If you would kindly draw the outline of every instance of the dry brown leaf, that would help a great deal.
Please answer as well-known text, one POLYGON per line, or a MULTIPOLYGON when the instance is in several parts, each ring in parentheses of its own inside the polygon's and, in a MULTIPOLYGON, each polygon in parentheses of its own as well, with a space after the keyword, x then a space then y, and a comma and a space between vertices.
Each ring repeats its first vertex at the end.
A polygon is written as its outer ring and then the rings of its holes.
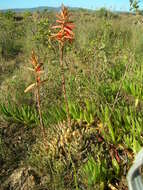
POLYGON ((36 85, 36 83, 34 83, 30 85, 23 91, 26 93, 33 89, 36 85))

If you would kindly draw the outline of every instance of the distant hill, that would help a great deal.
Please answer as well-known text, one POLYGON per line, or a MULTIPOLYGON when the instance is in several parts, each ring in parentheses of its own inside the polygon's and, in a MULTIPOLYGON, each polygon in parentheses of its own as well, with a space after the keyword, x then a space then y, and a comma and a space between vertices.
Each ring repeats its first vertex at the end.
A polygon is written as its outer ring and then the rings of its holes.
POLYGON ((59 11, 60 9, 60 7, 51 7, 41 6, 43 7, 29 8, 20 8, 10 9, 0 10, 0 11, 5 12, 9 10, 15 12, 23 12, 28 11, 32 12, 39 11, 43 11, 47 9, 48 10, 55 11, 59 11))
MULTIPOLYGON (((60 11, 61 7, 53 7, 43 6, 39 6, 41 7, 29 8, 20 8, 10 9, 0 10, 0 11, 5 12, 11 10, 9 11, 18 12, 16 13, 20 12, 31 11, 29 12, 42 11, 47 10, 52 11, 56 11, 56 12, 60 11)), ((88 9, 77 7, 68 7, 69 9, 74 10, 79 10, 94 11, 98 11, 98 9, 96 10, 88 9)), ((114 13, 121 14, 128 14, 131 12, 125 11, 113 11, 114 13)))
MULTIPOLYGON (((9 10, 15 12, 23 12, 28 11, 32 12, 39 11, 43 11, 47 9, 47 10, 52 11, 57 11, 55 12, 60 11, 61 7, 53 7, 43 6, 39 6, 41 7, 29 8, 22 8, 8 9, 0 10, 0 11, 5 12, 9 10)), ((69 7, 69 9, 76 10, 81 8, 75 7, 69 7)), ((87 9, 82 9, 85 10, 87 9)))

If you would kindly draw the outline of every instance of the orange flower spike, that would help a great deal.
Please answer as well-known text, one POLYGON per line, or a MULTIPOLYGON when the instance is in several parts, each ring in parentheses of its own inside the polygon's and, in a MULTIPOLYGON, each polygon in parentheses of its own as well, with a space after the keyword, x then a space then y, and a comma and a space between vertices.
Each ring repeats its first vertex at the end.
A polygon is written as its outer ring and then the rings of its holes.
POLYGON ((58 25, 51 27, 54 29, 59 29, 59 32, 57 34, 53 34, 52 37, 53 38, 54 38, 59 41, 62 45, 63 46, 65 41, 67 41, 72 42, 72 41, 74 38, 74 34, 72 30, 76 27, 75 26, 72 22, 71 20, 70 22, 70 15, 67 8, 63 6, 62 5, 62 9, 59 15, 58 13, 56 16, 59 19, 57 20, 56 21, 56 22, 58 25))

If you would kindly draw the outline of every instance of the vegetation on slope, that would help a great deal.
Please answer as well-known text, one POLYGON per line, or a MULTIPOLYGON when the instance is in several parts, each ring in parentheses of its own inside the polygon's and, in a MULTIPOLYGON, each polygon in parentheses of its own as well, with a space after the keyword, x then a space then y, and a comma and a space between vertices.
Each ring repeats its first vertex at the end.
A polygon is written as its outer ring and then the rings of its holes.
POLYGON ((55 12, 46 11, 42 12, 27 13, 13 13, 9 12, 0 14, 0 108, 1 112, 0 119, 0 173, 1 189, 13 187, 14 183, 11 182, 12 176, 16 171, 21 172, 21 178, 28 184, 27 180, 30 180, 30 185, 27 189, 37 189, 66 190, 77 189, 81 190, 86 189, 127 189, 126 175, 133 161, 134 157, 143 145, 143 137, 142 133, 143 129, 143 53, 142 49, 143 45, 143 25, 136 21, 142 20, 142 15, 122 14, 115 14, 103 9, 97 12, 84 10, 75 10, 71 11, 75 27, 74 31, 75 37, 73 44, 66 43, 63 50, 64 55, 62 69, 60 67, 58 43, 50 38, 52 31, 52 27, 55 22, 55 12), (46 82, 40 88, 40 105, 42 113, 39 117, 36 95, 33 91, 24 94, 24 90, 35 80, 32 70, 29 70, 31 53, 33 48, 38 56, 38 63, 43 63, 44 72, 39 81, 46 79, 46 82), (62 89, 63 82, 61 77, 64 72, 65 85, 68 104, 68 112, 65 103, 65 98, 62 89), (44 143, 39 126, 41 116, 45 132, 44 143), (69 117, 70 118, 70 126, 68 122, 69 117))

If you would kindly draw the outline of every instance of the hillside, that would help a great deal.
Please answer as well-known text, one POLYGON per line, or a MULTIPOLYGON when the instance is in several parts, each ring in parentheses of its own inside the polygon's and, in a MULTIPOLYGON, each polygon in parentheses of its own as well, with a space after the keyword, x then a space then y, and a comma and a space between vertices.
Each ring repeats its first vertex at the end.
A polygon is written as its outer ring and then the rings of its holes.
POLYGON ((44 7, 40 7, 28 8, 20 8, 16 9, 18 8, 13 9, 9 9, 1 10, 2 12, 11 11, 16 12, 20 12, 31 11, 29 12, 42 11, 46 10, 53 11, 59 11, 60 9, 60 7, 50 7, 42 6, 44 7))
MULTIPOLYGON (((29 11, 15 9, 15 12, 1 12, 0 15, 0 190, 14 189, 19 190, 49 190, 128 190, 126 177, 136 155, 143 146, 143 55, 143 33, 142 16, 123 13, 122 14, 109 11, 105 9, 94 11, 79 9, 70 10, 71 18, 66 8, 61 15, 56 18, 56 11, 60 8, 48 8, 52 11, 36 11, 35 12, 35 8, 29 11)), ((46 7, 41 7, 36 10, 45 10, 46 7)))

